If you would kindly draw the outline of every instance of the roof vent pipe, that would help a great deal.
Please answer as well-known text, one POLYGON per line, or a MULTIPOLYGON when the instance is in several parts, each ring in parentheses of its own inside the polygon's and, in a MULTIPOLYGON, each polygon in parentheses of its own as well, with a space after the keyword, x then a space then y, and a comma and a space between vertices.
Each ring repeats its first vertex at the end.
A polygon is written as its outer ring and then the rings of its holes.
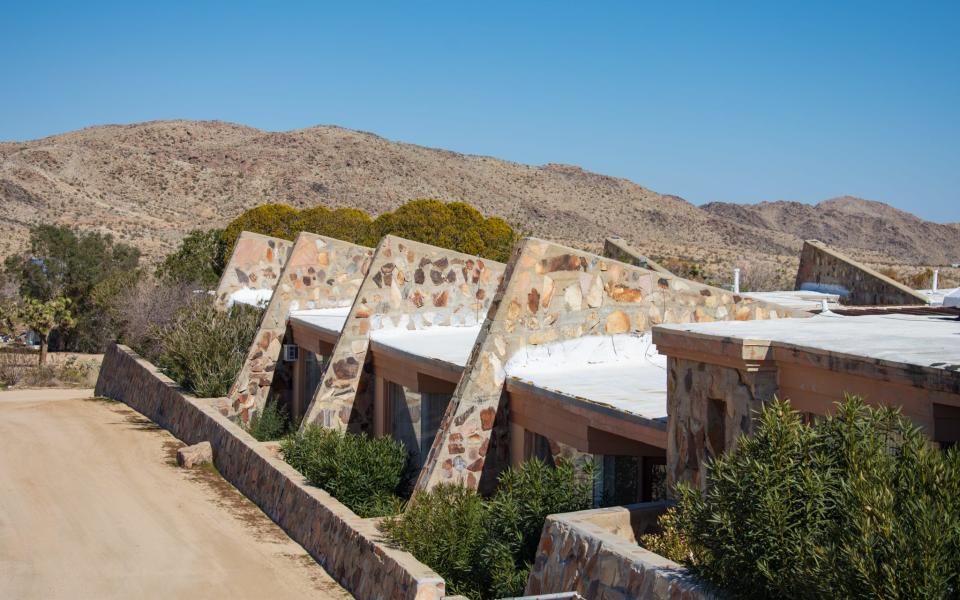
POLYGON ((934 269, 933 274, 932 286, 932 290, 933 292, 937 292, 938 288, 938 281, 939 271, 938 269, 934 269))
POLYGON ((733 292, 739 295, 740 291, 740 269, 735 267, 734 271, 733 292))

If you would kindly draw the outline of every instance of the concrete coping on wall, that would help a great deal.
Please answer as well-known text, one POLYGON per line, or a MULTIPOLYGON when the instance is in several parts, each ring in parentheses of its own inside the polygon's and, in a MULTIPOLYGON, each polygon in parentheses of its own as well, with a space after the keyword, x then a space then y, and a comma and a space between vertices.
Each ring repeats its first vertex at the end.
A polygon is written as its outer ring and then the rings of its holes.
POLYGON ((529 595, 575 591, 588 598, 642 598, 652 600, 671 600, 675 598, 703 600, 715 598, 703 583, 681 565, 665 558, 639 545, 638 538, 642 535, 656 530, 659 517, 670 505, 669 501, 644 503, 552 515, 547 518, 525 593, 529 595))
POLYGON ((383 543, 376 519, 362 519, 323 489, 307 485, 301 474, 276 455, 276 450, 256 440, 223 414, 227 400, 223 398, 199 399, 188 395, 173 381, 127 347, 114 344, 107 350, 96 386, 96 395, 121 400, 189 445, 207 440, 213 447, 214 463, 221 475, 258 506, 327 570, 337 581, 358 598, 408 598, 412 600, 438 600, 444 596, 444 579, 409 553, 383 543))
POLYGON ((673 275, 671 272, 660 264, 643 254, 624 239, 620 237, 613 236, 605 238, 603 252, 603 256, 609 258, 664 274, 673 275))

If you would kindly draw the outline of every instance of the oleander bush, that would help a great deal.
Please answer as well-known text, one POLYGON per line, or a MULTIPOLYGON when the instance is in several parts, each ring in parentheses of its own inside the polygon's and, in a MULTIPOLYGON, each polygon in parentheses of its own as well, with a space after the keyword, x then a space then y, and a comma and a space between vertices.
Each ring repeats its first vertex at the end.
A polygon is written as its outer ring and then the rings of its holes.
POLYGON ((304 475, 308 483, 324 489, 361 517, 371 517, 395 514, 403 505, 402 495, 406 487, 405 475, 408 453, 402 443, 386 437, 373 439, 365 435, 338 431, 311 425, 281 440, 281 451, 285 460, 304 475))
POLYGON ((554 468, 537 459, 532 459, 516 469, 508 469, 500 476, 496 493, 489 499, 484 499, 475 492, 459 486, 442 485, 416 496, 402 514, 383 523, 381 528, 390 542, 405 549, 443 576, 451 593, 476 598, 497 598, 522 595, 547 515, 587 509, 592 503, 592 471, 586 467, 579 469, 570 461, 559 460, 554 468))
POLYGON ((776 401, 761 412, 754 436, 740 438, 737 450, 714 459, 708 466, 708 486, 705 492, 679 485, 679 505, 664 524, 665 535, 656 541, 644 540, 649 547, 671 548, 672 558, 679 558, 710 583, 732 598, 958 598, 960 570, 960 456, 954 448, 942 451, 895 409, 870 407, 857 397, 847 397, 833 414, 810 426, 786 402, 776 401))
POLYGON ((149 348, 153 355, 146 356, 175 381, 198 397, 221 397, 226 395, 240 370, 259 325, 263 310, 252 306, 237 304, 227 311, 219 310, 210 296, 201 296, 175 313, 168 322, 151 327, 149 336, 157 341, 149 348))
POLYGON ((291 425, 289 415, 285 406, 276 400, 268 400, 263 409, 255 412, 246 426, 246 430, 258 441, 272 441, 281 439, 287 433, 291 425))

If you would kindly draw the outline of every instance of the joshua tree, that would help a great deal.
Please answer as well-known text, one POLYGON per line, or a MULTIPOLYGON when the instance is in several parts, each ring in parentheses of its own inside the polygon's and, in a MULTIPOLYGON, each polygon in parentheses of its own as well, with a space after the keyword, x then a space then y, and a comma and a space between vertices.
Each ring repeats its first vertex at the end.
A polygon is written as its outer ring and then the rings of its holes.
POLYGON ((42 301, 31 298, 27 299, 21 304, 18 316, 21 323, 36 333, 40 339, 40 346, 39 363, 42 367, 46 363, 48 336, 54 329, 65 330, 74 327, 76 322, 69 309, 70 303, 69 299, 63 296, 46 301, 42 301))

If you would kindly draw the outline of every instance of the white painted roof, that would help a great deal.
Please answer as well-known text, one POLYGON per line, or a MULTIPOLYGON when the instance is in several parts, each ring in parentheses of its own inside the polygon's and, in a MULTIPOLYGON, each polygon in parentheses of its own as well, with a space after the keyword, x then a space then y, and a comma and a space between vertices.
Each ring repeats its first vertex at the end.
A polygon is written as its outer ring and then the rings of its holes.
POLYGON ((505 368, 507 376, 568 396, 599 404, 649 419, 667 420, 667 388, 666 357, 658 353, 651 341, 651 333, 639 335, 588 336, 551 344, 526 347, 509 360, 505 368))
POLYGON ((772 341, 849 355, 938 368, 960 364, 960 322, 955 317, 942 315, 913 315, 899 314, 848 316, 826 313, 809 318, 719 322, 657 326, 661 329, 685 331, 739 339, 772 341))
MULTIPOLYGON (((945 298, 950 295, 953 298, 960 298, 960 288, 941 288, 935 292, 931 289, 926 289, 916 290, 921 294, 927 296, 931 305, 936 306, 951 306, 948 302, 945 298)), ((959 306, 957 304, 953 304, 952 306, 959 306)))
POLYGON ((338 334, 342 331, 345 322, 351 309, 351 305, 333 308, 315 309, 291 310, 289 317, 291 321, 298 321, 338 334))
POLYGON ((480 330, 480 324, 469 326, 438 326, 421 329, 391 328, 371 331, 371 339, 381 344, 410 354, 439 360, 464 367, 469 357, 480 330))
POLYGON ((244 288, 232 292, 227 299, 226 303, 227 309, 237 303, 260 307, 265 307, 269 302, 272 296, 272 289, 258 289, 244 288))
POLYGON ((809 311, 821 309, 824 299, 830 308, 839 306, 839 295, 835 293, 828 293, 811 290, 785 290, 783 291, 755 292, 741 293, 742 296, 762 301, 774 303, 792 309, 809 311))

